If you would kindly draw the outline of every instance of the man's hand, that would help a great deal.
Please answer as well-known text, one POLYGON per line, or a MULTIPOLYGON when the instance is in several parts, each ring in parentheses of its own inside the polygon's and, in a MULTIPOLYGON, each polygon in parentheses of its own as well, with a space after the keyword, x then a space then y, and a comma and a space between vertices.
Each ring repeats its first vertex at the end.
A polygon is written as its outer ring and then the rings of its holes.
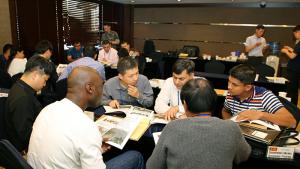
POLYGON ((133 97, 138 98, 139 96, 139 92, 137 87, 130 85, 128 85, 128 89, 126 90, 128 90, 128 94, 133 97))
POLYGON ((111 100, 113 101, 109 102, 109 106, 113 108, 117 108, 118 109, 120 105, 118 101, 116 100, 111 100))
POLYGON ((257 120, 262 118, 264 112, 253 110, 246 110, 244 111, 239 113, 236 119, 238 121, 244 121, 257 120))
POLYGON ((165 120, 170 120, 175 119, 176 115, 176 114, 179 110, 178 106, 173 106, 175 107, 171 107, 166 113, 165 111, 165 120))
POLYGON ((261 42, 257 42, 255 45, 256 47, 261 45, 262 43, 261 42))
POLYGON ((111 146, 104 142, 108 141, 108 139, 107 138, 103 138, 102 147, 101 145, 101 150, 102 154, 106 152, 111 149, 111 146))

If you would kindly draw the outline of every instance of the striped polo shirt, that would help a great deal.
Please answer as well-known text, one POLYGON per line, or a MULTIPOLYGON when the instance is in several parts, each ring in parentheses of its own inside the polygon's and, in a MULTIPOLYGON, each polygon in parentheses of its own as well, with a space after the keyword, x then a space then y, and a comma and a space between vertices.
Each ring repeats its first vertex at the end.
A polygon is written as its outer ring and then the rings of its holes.
POLYGON ((272 92, 262 87, 260 87, 254 86, 254 89, 252 94, 249 98, 242 101, 240 101, 237 97, 231 96, 228 92, 228 94, 225 99, 224 106, 224 108, 228 110, 234 116, 241 112, 246 110, 251 109, 259 111, 271 113, 275 113, 278 110, 283 107, 282 103, 279 100, 272 92))

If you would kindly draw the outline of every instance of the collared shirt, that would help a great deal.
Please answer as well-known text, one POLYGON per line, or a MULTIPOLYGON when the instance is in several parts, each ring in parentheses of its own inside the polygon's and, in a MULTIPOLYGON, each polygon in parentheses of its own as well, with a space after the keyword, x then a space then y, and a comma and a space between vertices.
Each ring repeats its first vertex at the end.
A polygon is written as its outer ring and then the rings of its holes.
POLYGON ((98 56, 98 60, 99 62, 104 61, 104 59, 108 62, 112 64, 117 64, 119 59, 118 52, 118 51, 113 48, 110 48, 109 52, 105 52, 105 50, 104 49, 100 50, 98 56))
POLYGON ((71 72, 75 67, 82 66, 87 66, 92 68, 96 70, 101 76, 104 81, 105 79, 105 71, 104 66, 100 63, 96 61, 92 58, 88 57, 83 57, 73 62, 68 64, 68 66, 64 69, 63 73, 59 76, 58 81, 59 81, 68 77, 71 72))
POLYGON ((173 81, 173 77, 169 77, 165 82, 155 102, 155 104, 154 109, 156 113, 164 113, 170 109, 170 107, 177 106, 179 107, 179 111, 180 113, 184 113, 184 109, 180 98, 180 91, 175 85, 173 81))
POLYGON ((260 87, 254 86, 254 89, 252 94, 248 99, 241 101, 237 98, 232 96, 228 93, 228 94, 225 99, 224 106, 225 109, 231 112, 232 115, 234 116, 243 111, 251 109, 270 113, 274 113, 278 110, 283 107, 282 103, 279 100, 272 92, 262 87, 260 87))
POLYGON ((30 136, 32 130, 32 126, 38 114, 42 108, 41 104, 40 104, 35 95, 36 91, 22 80, 18 80, 12 87, 10 91, 6 102, 5 111, 5 128, 8 136, 8 140, 20 151, 27 150, 30 136))
POLYGON ((72 59, 77 59, 83 57, 83 50, 82 46, 78 52, 74 46, 73 48, 69 49, 68 53, 69 54, 67 55, 72 57, 72 59))
MULTIPOLYGON (((101 37, 101 41, 107 40, 110 41, 116 41, 117 39, 118 43, 120 41, 118 35, 118 33, 114 31, 109 31, 111 32, 104 32, 101 37)), ((111 45, 115 48, 116 48, 116 45, 111 45)))
POLYGON ((261 45, 254 48, 250 51, 248 52, 248 56, 263 56, 263 48, 267 46, 265 38, 263 37, 258 38, 255 34, 254 35, 247 37, 246 42, 243 44, 246 46, 252 46, 256 44, 257 42, 261 42, 262 43, 261 45))
POLYGON ((37 118, 34 124, 29 146, 29 150, 27 155, 27 159, 30 165, 35 169, 56 169, 60 168, 85 169, 105 169, 105 165, 103 161, 101 150, 102 138, 100 133, 95 123, 84 114, 81 108, 68 99, 61 100, 51 104, 43 109, 37 118))
POLYGON ((8 69, 8 72, 10 75, 11 76, 15 75, 19 73, 23 73, 24 72, 27 61, 27 59, 25 58, 22 59, 18 58, 14 58, 11 62, 8 69))
POLYGON ((138 80, 136 86, 139 92, 139 98, 136 98, 129 95, 127 89, 122 86, 121 86, 119 77, 117 76, 110 79, 104 84, 102 101, 103 105, 108 105, 110 101, 114 100, 118 100, 118 102, 122 105, 132 105, 136 106, 149 107, 153 105, 153 91, 149 81, 144 75, 139 75, 138 80))

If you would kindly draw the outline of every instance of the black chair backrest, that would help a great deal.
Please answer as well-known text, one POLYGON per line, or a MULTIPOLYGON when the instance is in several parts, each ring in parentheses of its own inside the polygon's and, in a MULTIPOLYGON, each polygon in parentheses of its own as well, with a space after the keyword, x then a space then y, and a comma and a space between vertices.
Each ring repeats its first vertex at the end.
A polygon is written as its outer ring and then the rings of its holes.
POLYGON ((199 55, 200 51, 198 46, 192 46, 187 45, 183 46, 183 51, 188 54, 188 57, 199 57, 199 55))
POLYGON ((257 63, 259 64, 253 65, 258 75, 259 73, 259 75, 264 77, 269 76, 274 76, 275 71, 273 67, 267 65, 262 63, 257 63))
POLYGON ((67 93, 67 78, 63 79, 57 82, 56 85, 56 91, 57 99, 60 100, 64 98, 65 98, 65 97, 67 93))
POLYGON ((0 70, 0 88, 10 89, 13 83, 12 80, 11 76, 5 71, 1 69, 0 70))
POLYGON ((296 120, 297 123, 296 124, 297 127, 300 121, 300 110, 296 105, 282 97, 278 96, 279 99, 286 109, 293 115, 296 120))
POLYGON ((209 73, 213 73, 224 74, 225 70, 225 66, 222 62, 214 60, 213 60, 211 61, 210 61, 206 63, 205 64, 204 68, 205 72, 209 73))
POLYGON ((5 128, 4 124, 5 124, 4 114, 5 110, 5 103, 7 99, 7 97, 0 97, 0 139, 5 139, 7 137, 5 128))
POLYGON ((32 168, 22 156, 17 150, 8 140, 3 139, 1 140, 0 141, 0 166, 2 166, 6 168, 7 169, 32 169, 32 168))
POLYGON ((153 40, 147 40, 144 42, 144 46, 143 49, 144 55, 148 56, 149 55, 156 51, 155 47, 154 42, 153 40))

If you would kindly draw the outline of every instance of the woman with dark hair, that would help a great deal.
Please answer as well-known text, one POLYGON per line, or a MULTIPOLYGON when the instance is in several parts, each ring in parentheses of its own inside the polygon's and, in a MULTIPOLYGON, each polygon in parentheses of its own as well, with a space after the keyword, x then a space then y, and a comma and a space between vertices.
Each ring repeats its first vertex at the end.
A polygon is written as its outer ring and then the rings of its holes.
POLYGON ((27 62, 27 59, 25 58, 24 51, 23 49, 15 47, 14 46, 11 50, 11 55, 7 63, 7 71, 10 75, 11 76, 15 75, 19 73, 23 73, 25 69, 25 66, 27 62))
POLYGON ((295 38, 295 44, 294 48, 288 47, 290 46, 284 46, 282 50, 281 48, 281 52, 286 54, 287 55, 289 59, 287 67, 287 71, 289 83, 288 82, 287 92, 289 97, 291 97, 291 100, 296 106, 298 102, 298 92, 300 76, 300 66, 299 68, 300 62, 300 25, 297 25, 293 30, 294 40, 295 38))
POLYGON ((243 137, 239 128, 233 121, 227 120, 222 120, 215 117, 212 117, 216 103, 217 96, 214 90, 206 79, 194 79, 189 81, 182 87, 181 94, 181 100, 188 118, 179 120, 172 121, 165 127, 151 156, 147 162, 147 169, 162 169, 167 168, 178 169, 187 168, 192 169, 197 168, 216 169, 220 168, 224 169, 228 169, 232 168, 233 162, 238 163, 247 160, 251 151, 250 147, 243 137))

